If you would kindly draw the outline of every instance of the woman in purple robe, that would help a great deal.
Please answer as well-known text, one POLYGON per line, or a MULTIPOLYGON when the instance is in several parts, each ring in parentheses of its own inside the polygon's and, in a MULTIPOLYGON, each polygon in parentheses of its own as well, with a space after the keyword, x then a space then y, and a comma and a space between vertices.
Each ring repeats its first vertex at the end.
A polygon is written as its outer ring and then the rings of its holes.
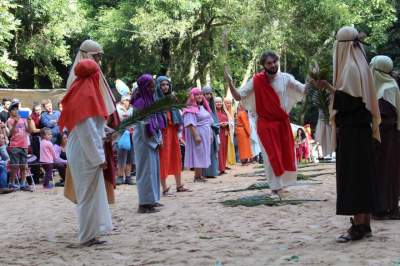
POLYGON ((189 168, 194 168, 194 182, 204 182, 207 180, 202 177, 202 170, 207 168, 211 165, 210 156, 210 150, 212 139, 211 125, 213 124, 213 120, 210 108, 207 101, 199 88, 193 88, 190 93, 186 108, 183 111, 183 116, 185 131, 185 138, 186 142, 184 167, 189 168))

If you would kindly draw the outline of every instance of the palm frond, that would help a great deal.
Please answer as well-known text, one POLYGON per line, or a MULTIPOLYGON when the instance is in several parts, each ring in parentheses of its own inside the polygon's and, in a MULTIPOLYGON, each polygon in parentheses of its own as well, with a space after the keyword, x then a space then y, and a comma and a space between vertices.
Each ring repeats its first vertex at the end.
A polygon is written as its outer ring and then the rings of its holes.
POLYGON ((180 109, 186 106, 186 97, 187 99, 186 93, 182 92, 174 95, 169 95, 161 99, 156 101, 149 107, 142 110, 135 110, 132 115, 121 123, 117 130, 118 133, 121 134, 125 131, 126 128, 131 126, 143 120, 152 115, 157 113, 161 113, 173 109, 180 109))
POLYGON ((222 202, 221 203, 225 206, 232 207, 243 206, 248 207, 252 207, 262 205, 270 206, 295 205, 301 204, 307 202, 314 202, 325 201, 327 200, 313 199, 279 199, 273 198, 267 195, 255 195, 253 196, 248 196, 242 197, 238 199, 232 200, 226 200, 222 202))

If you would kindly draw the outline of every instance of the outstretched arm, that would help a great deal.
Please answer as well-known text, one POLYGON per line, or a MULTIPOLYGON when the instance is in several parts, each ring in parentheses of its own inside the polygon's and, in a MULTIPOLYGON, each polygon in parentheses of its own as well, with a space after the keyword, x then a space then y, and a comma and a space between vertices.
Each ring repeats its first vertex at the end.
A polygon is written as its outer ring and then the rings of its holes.
POLYGON ((227 66, 225 66, 224 69, 224 75, 225 79, 227 82, 230 90, 233 97, 236 101, 240 101, 241 100, 241 96, 237 90, 236 89, 233 83, 233 80, 227 68, 227 66))

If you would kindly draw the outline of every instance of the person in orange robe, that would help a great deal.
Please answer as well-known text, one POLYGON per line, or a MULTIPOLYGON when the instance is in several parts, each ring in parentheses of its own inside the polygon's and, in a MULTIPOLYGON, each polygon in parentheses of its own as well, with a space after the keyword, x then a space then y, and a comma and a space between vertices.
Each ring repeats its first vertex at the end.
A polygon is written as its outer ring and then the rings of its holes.
MULTIPOLYGON (((191 190, 182 185, 181 176, 182 167, 181 160, 180 141, 178 136, 181 125, 183 125, 183 121, 179 110, 174 109, 164 113, 164 118, 166 127, 162 129, 163 143, 159 151, 160 159, 160 180, 163 192, 163 196, 173 196, 170 192, 170 187, 167 186, 166 180, 169 175, 174 175, 176 183, 176 192, 188 192, 191 190)), ((159 76, 156 81, 157 85, 156 94, 158 100, 172 93, 172 85, 169 78, 164 76, 159 76)))
POLYGON ((220 140, 220 144, 218 153, 219 163, 219 175, 225 174, 227 159, 228 146, 229 128, 228 129, 229 125, 228 117, 224 110, 223 105, 223 101, 221 97, 216 97, 215 100, 216 111, 219 123, 220 123, 220 132, 219 136, 220 140))
POLYGON ((239 104, 237 114, 236 135, 238 143, 239 152, 239 156, 243 166, 250 162, 252 155, 250 140, 250 136, 251 132, 250 126, 246 110, 245 110, 241 104, 239 104))

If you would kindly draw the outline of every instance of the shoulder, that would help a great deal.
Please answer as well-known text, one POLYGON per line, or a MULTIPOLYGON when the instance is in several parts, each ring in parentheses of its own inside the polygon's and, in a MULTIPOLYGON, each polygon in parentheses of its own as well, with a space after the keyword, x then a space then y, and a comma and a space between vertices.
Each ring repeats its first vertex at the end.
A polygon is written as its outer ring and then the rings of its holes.
POLYGON ((292 74, 284 72, 281 72, 277 75, 280 75, 277 77, 285 80, 295 80, 294 76, 292 74))

